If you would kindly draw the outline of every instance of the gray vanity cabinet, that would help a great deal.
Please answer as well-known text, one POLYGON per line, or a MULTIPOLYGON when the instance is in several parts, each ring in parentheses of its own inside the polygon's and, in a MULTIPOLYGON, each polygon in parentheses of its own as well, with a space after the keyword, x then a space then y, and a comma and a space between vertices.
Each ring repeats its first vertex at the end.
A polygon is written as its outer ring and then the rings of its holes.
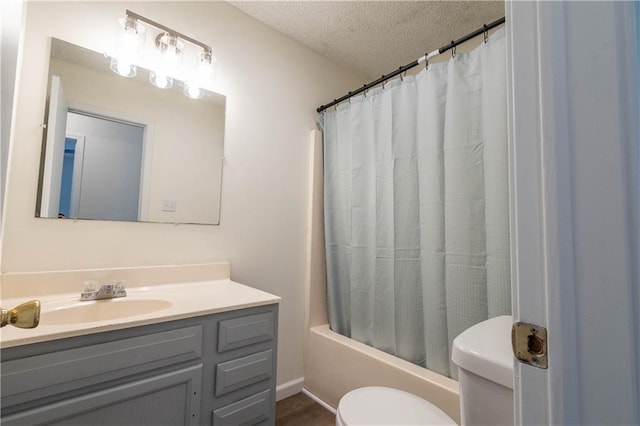
POLYGON ((1 424, 6 425, 149 425, 267 425, 274 424, 278 305, 274 304, 179 320, 3 349, 1 353, 1 424))

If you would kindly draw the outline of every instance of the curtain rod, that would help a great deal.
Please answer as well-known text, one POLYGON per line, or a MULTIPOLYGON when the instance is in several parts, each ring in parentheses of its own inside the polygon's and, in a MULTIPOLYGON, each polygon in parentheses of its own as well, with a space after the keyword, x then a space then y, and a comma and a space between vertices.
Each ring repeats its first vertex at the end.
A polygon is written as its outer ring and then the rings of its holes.
POLYGON ((400 67, 396 70, 392 72, 382 76, 376 80, 365 85, 360 88, 350 92, 343 96, 317 108, 317 112, 319 113, 352 97, 363 92, 368 89, 377 85, 410 69, 463 43, 500 25, 505 23, 505 17, 502 17, 466 35, 456 40, 453 40, 448 44, 427 54, 408 64, 400 67))

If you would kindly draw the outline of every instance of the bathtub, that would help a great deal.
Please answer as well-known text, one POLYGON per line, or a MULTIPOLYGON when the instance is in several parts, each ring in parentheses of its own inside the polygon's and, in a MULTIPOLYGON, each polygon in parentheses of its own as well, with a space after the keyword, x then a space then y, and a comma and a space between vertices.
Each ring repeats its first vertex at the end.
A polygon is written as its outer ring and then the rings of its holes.
POLYGON ((394 387, 417 395, 435 404, 458 423, 460 423, 458 382, 454 380, 401 359, 331 331, 328 324, 309 328, 307 339, 307 350, 305 354, 305 369, 304 386, 305 390, 335 410, 341 397, 351 390, 364 386, 376 385, 394 387))

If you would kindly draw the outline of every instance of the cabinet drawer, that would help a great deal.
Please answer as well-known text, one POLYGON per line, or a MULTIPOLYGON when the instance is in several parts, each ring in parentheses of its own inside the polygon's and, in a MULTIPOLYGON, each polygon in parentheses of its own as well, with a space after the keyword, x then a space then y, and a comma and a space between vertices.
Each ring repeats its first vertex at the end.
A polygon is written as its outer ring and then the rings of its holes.
POLYGON ((19 403, 26 398, 32 399, 54 394, 122 377, 181 362, 200 358, 202 353, 202 325, 188 327, 82 347, 6 361, 2 363, 2 394, 3 406, 19 403))
POLYGON ((241 358, 218 364, 216 367, 216 378, 215 395, 219 396, 227 393, 258 382, 269 379, 272 375, 273 365, 272 350, 268 350, 241 358))
POLYGON ((271 416, 271 391, 267 390, 213 411, 212 426, 229 426, 252 425, 268 420, 271 416))
POLYGON ((253 315, 232 319, 220 321, 219 325, 218 342, 218 352, 223 352, 263 341, 272 339, 274 334, 274 316, 272 312, 253 315))

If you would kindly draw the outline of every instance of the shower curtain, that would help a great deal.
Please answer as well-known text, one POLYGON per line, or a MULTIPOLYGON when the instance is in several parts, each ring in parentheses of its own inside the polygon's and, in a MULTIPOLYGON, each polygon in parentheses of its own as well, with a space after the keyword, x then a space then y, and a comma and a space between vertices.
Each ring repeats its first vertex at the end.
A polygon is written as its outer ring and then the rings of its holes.
POLYGON ((510 313, 510 287, 507 134, 506 55, 504 31, 500 30, 471 53, 454 55, 447 63, 433 64, 416 75, 397 79, 339 106, 322 117, 325 163, 325 234, 330 327, 337 332, 445 375, 455 377, 456 370, 450 359, 451 342, 463 330, 487 318, 510 313))

